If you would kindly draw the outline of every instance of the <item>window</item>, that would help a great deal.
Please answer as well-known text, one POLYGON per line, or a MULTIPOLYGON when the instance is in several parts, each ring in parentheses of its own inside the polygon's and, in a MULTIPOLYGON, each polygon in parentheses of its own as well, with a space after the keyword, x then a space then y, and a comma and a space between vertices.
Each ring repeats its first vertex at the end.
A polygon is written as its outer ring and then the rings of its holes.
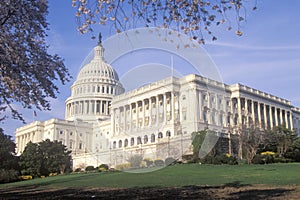
POLYGON ((134 138, 131 138, 131 146, 134 146, 134 138))
POLYGON ((151 137, 151 143, 154 143, 155 141, 155 134, 152 134, 151 137))
POLYGON ((79 149, 82 149, 82 142, 80 142, 79 145, 79 149))
POLYGON ((171 132, 169 131, 167 131, 166 134, 167 137, 170 137, 171 136, 171 132))
POLYGON ((138 137, 137 140, 137 145, 142 144, 141 137, 138 137))
POLYGON ((124 143, 124 147, 127 147, 128 145, 128 139, 125 139, 124 143))
POLYGON ((144 144, 147 144, 148 142, 148 136, 146 134, 144 137, 144 144))
POLYGON ((122 148, 122 140, 119 140, 119 148, 122 148))
POLYGON ((159 132, 158 134, 158 138, 163 138, 163 136, 162 132, 159 132))

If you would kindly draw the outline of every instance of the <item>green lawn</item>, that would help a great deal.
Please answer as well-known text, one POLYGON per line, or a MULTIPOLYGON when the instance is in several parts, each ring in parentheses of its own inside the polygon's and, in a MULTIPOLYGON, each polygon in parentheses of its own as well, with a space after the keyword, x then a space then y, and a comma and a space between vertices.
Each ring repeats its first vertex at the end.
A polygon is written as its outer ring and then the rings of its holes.
POLYGON ((192 185, 207 185, 211 186, 220 185, 237 186, 258 184, 277 185, 300 185, 300 163, 289 163, 287 164, 253 165, 239 165, 235 166, 227 165, 210 165, 188 164, 171 166, 157 170, 152 172, 144 173, 113 172, 73 174, 45 178, 19 182, 8 184, 1 184, 0 188, 24 186, 41 186, 58 187, 62 188, 66 187, 98 187, 123 188, 156 186, 161 187, 174 187, 192 185))

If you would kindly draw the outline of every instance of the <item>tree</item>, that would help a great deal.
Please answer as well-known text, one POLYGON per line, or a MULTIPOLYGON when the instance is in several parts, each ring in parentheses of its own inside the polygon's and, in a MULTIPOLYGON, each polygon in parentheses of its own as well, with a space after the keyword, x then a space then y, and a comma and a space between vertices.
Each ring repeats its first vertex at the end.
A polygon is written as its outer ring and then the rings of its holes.
POLYGON ((206 129, 201 131, 192 133, 192 137, 193 153, 193 159, 196 161, 203 158, 209 154, 214 157, 217 153, 217 149, 216 146, 219 139, 219 138, 216 132, 206 129))
POLYGON ((71 151, 68 151, 66 146, 62 144, 63 143, 57 141, 53 141, 53 142, 48 139, 46 140, 39 143, 39 144, 43 157, 45 169, 46 169, 48 173, 59 173, 63 174, 66 170, 66 169, 70 168, 71 162, 70 164, 71 158, 71 151))
POLYGON ((270 132, 268 135, 268 143, 273 146, 276 146, 277 148, 277 152, 280 157, 282 157, 293 143, 296 139, 296 134, 291 130, 285 127, 285 125, 281 125, 276 127, 272 130, 270 132))
POLYGON ((198 160, 199 158, 199 152, 202 144, 204 140, 207 133, 207 130, 203 130, 201 131, 192 133, 192 137, 193 153, 193 158, 194 160, 198 160))
POLYGON ((15 155, 15 150, 16 146, 14 142, 12 141, 11 136, 7 135, 5 135, 2 128, 0 128, 0 168, 1 169, 9 170, 10 169, 17 169, 17 158, 15 155))
POLYGON ((232 30, 232 18, 235 23, 236 34, 240 36, 242 35, 240 28, 241 22, 245 20, 247 7, 252 6, 253 11, 257 9, 256 4, 256 0, 253 1, 253 5, 248 5, 249 2, 242 0, 209 0, 205 1, 199 0, 176 0, 172 1, 168 0, 125 0, 121 1, 117 0, 111 0, 107 1, 101 0, 73 0, 72 6, 77 9, 76 16, 78 24, 78 29, 80 33, 94 32, 92 26, 97 23, 101 25, 110 25, 118 32, 120 32, 138 26, 170 28, 189 35, 200 43, 204 43, 204 35, 208 35, 211 36, 212 40, 217 40, 216 36, 212 32, 212 27, 221 25, 222 24, 227 24, 227 30, 232 30))
POLYGON ((274 132, 277 136, 277 146, 278 150, 277 151, 279 155, 279 156, 283 156, 283 155, 293 143, 294 139, 295 141, 296 136, 293 131, 285 127, 285 125, 282 125, 275 128, 274 132))
POLYGON ((49 173, 63 173, 67 171, 70 167, 71 163, 71 151, 68 151, 66 147, 61 142, 55 141, 51 141, 47 139, 47 140, 41 142, 37 144, 30 142, 26 145, 25 149, 20 158, 20 166, 22 170, 22 174, 28 174, 34 176, 49 175, 49 173))
POLYGON ((40 150, 39 145, 36 143, 29 142, 26 146, 23 152, 20 157, 20 160, 19 164, 21 169, 21 173, 24 175, 30 175, 36 177, 47 174, 45 172, 42 154, 40 150))
POLYGON ((264 142, 265 138, 265 132, 263 131, 258 127, 252 127, 248 128, 243 128, 240 133, 240 140, 242 148, 242 152, 243 156, 245 156, 246 159, 248 164, 251 164, 252 161, 257 152, 261 146, 265 144, 264 142))
POLYGON ((137 154, 133 154, 135 155, 131 155, 127 160, 130 164, 131 168, 139 168, 141 163, 143 160, 143 155, 137 154))
POLYGON ((57 55, 51 55, 47 53, 48 47, 45 40, 46 36, 45 30, 48 30, 48 24, 46 21, 47 10, 48 8, 47 1, 37 0, 2 0, 0 3, 0 89, 0 121, 7 117, 5 111, 9 108, 14 119, 24 120, 22 116, 12 105, 17 102, 25 108, 30 108, 35 107, 40 110, 50 110, 50 106, 49 97, 56 98, 58 91, 57 80, 64 84, 69 81, 70 75, 61 58, 57 55))

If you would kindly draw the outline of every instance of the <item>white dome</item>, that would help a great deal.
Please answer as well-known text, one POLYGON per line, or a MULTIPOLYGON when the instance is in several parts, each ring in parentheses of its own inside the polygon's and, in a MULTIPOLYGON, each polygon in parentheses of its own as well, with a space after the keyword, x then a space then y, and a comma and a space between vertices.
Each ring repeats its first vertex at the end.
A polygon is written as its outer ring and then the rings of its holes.
POLYGON ((118 76, 116 72, 104 59, 104 49, 100 42, 100 44, 95 47, 94 50, 94 56, 93 60, 82 68, 79 73, 76 81, 80 81, 93 78, 99 78, 113 81, 117 80, 118 81, 119 80, 118 76))
POLYGON ((122 85, 119 81, 118 76, 116 72, 104 59, 104 49, 100 40, 97 45, 94 49, 94 55, 92 60, 87 64, 83 66, 78 75, 76 80, 71 87, 71 95, 66 101, 66 111, 65 118, 68 120, 74 120, 79 119, 85 121, 94 123, 100 120, 110 119, 110 109, 111 103, 113 96, 121 94, 125 91, 122 85))

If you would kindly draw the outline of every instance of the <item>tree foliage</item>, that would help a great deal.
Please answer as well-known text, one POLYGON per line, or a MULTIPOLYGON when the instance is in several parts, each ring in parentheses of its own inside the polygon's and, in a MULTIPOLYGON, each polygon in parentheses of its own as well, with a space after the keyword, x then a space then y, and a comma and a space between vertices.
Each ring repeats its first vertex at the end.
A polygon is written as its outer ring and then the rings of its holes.
POLYGON ((0 89, 0 117, 2 121, 6 117, 5 112, 9 107, 13 118, 23 120, 22 116, 13 105, 16 101, 25 108, 31 108, 33 106, 40 110, 43 109, 49 110, 50 108, 48 97, 55 98, 58 92, 58 88, 55 82, 59 81, 63 84, 69 81, 70 75, 61 58, 57 55, 51 55, 47 52, 48 48, 45 39, 47 35, 45 31, 48 30, 48 24, 46 21, 47 10, 48 8, 47 1, 39 0, 2 0, 0 3, 0 89))
POLYGON ((70 164, 71 157, 70 155, 71 151, 68 151, 66 147, 61 142, 55 141, 51 141, 47 139, 47 140, 41 142, 37 144, 35 143, 29 142, 26 146, 24 151, 20 157, 20 166, 22 170, 22 174, 27 175, 38 176, 45 175, 49 175, 49 173, 63 173, 70 168, 70 164))
POLYGON ((207 130, 203 130, 201 131, 192 133, 192 137, 193 153, 193 157, 195 160, 200 158, 198 158, 198 157, 201 146, 202 145, 204 140, 207 133, 207 130))
POLYGON ((284 155, 284 154, 293 143, 293 142, 296 138, 296 136, 292 130, 286 128, 285 125, 283 125, 276 127, 273 131, 274 136, 275 134, 275 140, 277 148, 277 151, 280 157, 284 155))
POLYGON ((200 43, 204 43, 204 35, 208 35, 211 36, 212 40, 217 40, 216 36, 212 32, 213 26, 218 26, 222 24, 226 24, 227 30, 231 30, 233 26, 237 35, 241 36, 241 22, 245 20, 247 7, 252 7, 253 10, 256 10, 256 0, 252 1, 250 6, 248 1, 242 0, 209 0, 205 1, 201 0, 176 0, 172 1, 168 0, 91 0, 72 0, 72 6, 77 9, 76 16, 78 24, 78 30, 82 33, 92 32, 93 30, 92 26, 97 23, 101 25, 112 25, 116 32, 120 32, 131 28, 143 26, 148 27, 152 26, 173 29, 189 35, 200 43))
POLYGON ((242 129, 242 130, 240 133, 240 140, 242 147, 242 153, 245 158, 246 159, 248 164, 251 164, 252 161, 257 152, 261 146, 265 144, 265 132, 260 129, 261 128, 255 127, 249 127, 251 128, 242 129))
POLYGON ((17 169, 17 158, 15 155, 15 150, 16 146, 14 142, 12 141, 11 136, 7 135, 5 135, 2 128, 0 128, 0 168, 1 169, 7 170, 12 169, 17 169))
POLYGON ((19 164, 21 169, 21 173, 24 175, 30 175, 36 177, 38 177, 46 174, 43 163, 43 159, 42 154, 39 148, 39 145, 35 143, 29 142, 26 146, 23 152, 20 157, 20 161, 19 164))

